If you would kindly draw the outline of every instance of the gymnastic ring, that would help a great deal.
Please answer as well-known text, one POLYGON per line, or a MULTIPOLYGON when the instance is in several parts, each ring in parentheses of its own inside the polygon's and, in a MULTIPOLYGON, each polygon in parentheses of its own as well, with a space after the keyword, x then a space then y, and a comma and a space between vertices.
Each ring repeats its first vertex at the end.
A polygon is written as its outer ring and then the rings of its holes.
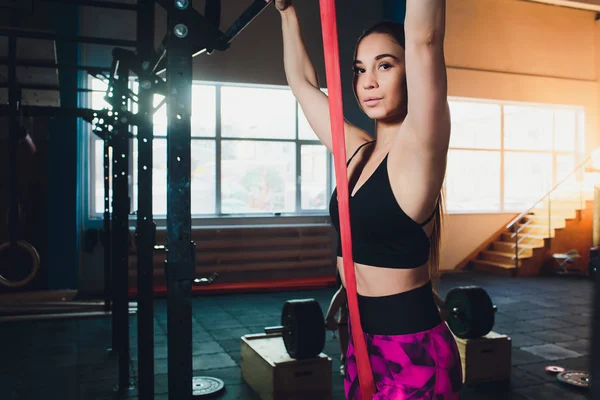
MULTIPOLYGON (((0 269, 0 284, 6 287, 17 288, 23 287, 32 281, 38 275, 40 264, 40 257, 35 247, 26 241, 20 240, 13 244, 25 250, 31 258, 32 262, 32 267, 30 273, 22 279, 17 281, 11 280, 4 276, 0 269)), ((0 255, 4 252, 9 250, 12 244, 11 242, 6 242, 0 245, 0 255)))

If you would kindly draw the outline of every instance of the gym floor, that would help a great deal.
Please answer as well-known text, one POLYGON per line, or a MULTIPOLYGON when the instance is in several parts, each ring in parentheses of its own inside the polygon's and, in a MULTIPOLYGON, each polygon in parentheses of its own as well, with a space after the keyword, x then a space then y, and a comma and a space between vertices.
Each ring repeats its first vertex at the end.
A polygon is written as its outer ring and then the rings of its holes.
MULTIPOLYGON (((461 399, 512 399, 592 399, 588 393, 571 389, 556 382, 556 377, 546 374, 544 366, 558 365, 571 369, 589 370, 593 289, 592 282, 581 278, 561 277, 531 278, 507 278, 470 273, 444 275, 440 289, 443 297, 452 287, 463 285, 480 285, 489 293, 498 309, 494 331, 512 336, 512 379, 509 388, 466 388, 461 399)), ((111 344, 110 318, 8 323, 0 325, 0 339, 3 344, 0 368, 0 398, 16 400, 41 398, 95 400, 114 399, 113 386, 118 382, 116 358, 105 351, 111 344)), ((225 381, 226 389, 220 400, 259 399, 242 381, 240 371, 240 336, 251 333, 262 333, 264 327, 278 324, 282 305, 287 299, 312 297, 318 300, 325 311, 334 292, 334 288, 312 291, 197 297, 193 301, 193 327, 194 341, 193 358, 194 374, 217 377, 225 381)), ((155 304, 155 380, 157 400, 167 400, 167 392, 166 301, 158 298, 155 304)), ((328 333, 324 352, 333 358, 333 399, 344 399, 343 379, 339 374, 339 348, 337 340, 328 333)), ((135 316, 130 319, 132 343, 132 377, 137 376, 136 321, 135 316)), ((137 391, 131 390, 127 398, 137 399, 137 391)))

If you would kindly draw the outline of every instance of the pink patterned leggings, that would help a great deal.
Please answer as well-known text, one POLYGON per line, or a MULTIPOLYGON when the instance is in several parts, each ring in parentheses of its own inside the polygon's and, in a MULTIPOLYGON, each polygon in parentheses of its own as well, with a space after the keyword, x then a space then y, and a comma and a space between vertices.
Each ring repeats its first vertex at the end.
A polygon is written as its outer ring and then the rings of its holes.
MULTIPOLYGON (((377 392, 371 400, 455 400, 459 398, 462 385, 462 374, 461 361, 455 340, 446 324, 442 323, 428 330, 411 334, 395 335, 377 335, 364 333, 377 392)), ((363 400, 359 387, 357 366, 352 338, 350 333, 344 382, 346 398, 350 400, 363 400)), ((351 323, 348 330, 351 332, 351 323)))

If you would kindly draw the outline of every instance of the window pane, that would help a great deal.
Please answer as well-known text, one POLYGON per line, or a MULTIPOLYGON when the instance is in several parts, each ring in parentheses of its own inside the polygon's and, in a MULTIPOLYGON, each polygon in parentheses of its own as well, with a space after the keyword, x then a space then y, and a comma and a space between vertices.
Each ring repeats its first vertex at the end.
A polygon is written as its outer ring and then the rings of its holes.
POLYGON ((92 91, 90 97, 90 104, 92 109, 102 109, 110 107, 108 103, 104 99, 105 93, 106 95, 107 86, 104 82, 96 78, 92 78, 91 83, 91 89, 95 91, 92 91))
POLYGON ((493 151, 449 150, 446 179, 446 195, 448 211, 500 211, 500 151, 493 151))
MULTIPOLYGON (((191 145, 192 162, 191 169, 191 214, 214 214, 216 197, 215 192, 216 183, 215 164, 215 140, 192 140, 191 145)), ((167 199, 166 164, 167 156, 166 151, 167 139, 154 139, 153 144, 153 214, 158 215, 166 215, 167 209, 166 203, 167 199)), ((132 151, 133 155, 133 184, 132 209, 137 210, 138 188, 138 167, 137 163, 138 151, 137 141, 133 141, 132 151)))
MULTIPOLYGON (((556 177, 555 184, 557 184, 568 175, 575 169, 575 160, 573 155, 556 155, 556 177)), ((576 174, 572 175, 576 177, 576 174)))
POLYGON ((504 206, 506 211, 522 211, 530 207, 551 189, 553 185, 552 173, 553 169, 552 164, 552 154, 534 153, 522 153, 506 152, 504 161, 505 171, 504 185, 505 189, 505 202, 504 206))
POLYGON ((581 154, 585 153, 585 114, 583 110, 582 110, 577 113, 577 145, 578 143, 577 151, 581 154))
POLYGON ((321 145, 303 145, 301 148, 301 208, 305 210, 323 210, 327 208, 327 198, 326 194, 327 176, 327 149, 321 145))
MULTIPOLYGON (((94 163, 94 211, 100 214, 104 214, 104 142, 99 139, 93 139, 94 163)), ((109 174, 109 183, 110 185, 109 196, 112 197, 112 176, 109 174)), ((112 204, 109 203, 109 211, 112 212, 112 204)), ((112 148, 109 148, 109 154, 112 154, 112 148)))
POLYGON ((576 112, 568 110, 555 110, 555 151, 575 151, 576 131, 576 112))
POLYGON ((317 136, 311 127, 301 107, 298 104, 298 128, 299 132, 298 132, 300 140, 318 140, 317 136))
POLYGON ((222 176, 221 184, 222 192, 221 209, 223 214, 240 213, 291 212, 296 211, 296 190, 295 143, 275 142, 233 141, 223 140, 222 145, 222 176))
POLYGON ((472 103, 456 101, 449 102, 451 115, 452 130, 450 144, 451 147, 467 148, 478 148, 499 149, 501 141, 501 109, 499 104, 472 103))
MULTIPOLYGON (((298 136, 300 140, 319 140, 315 133, 311 127, 299 103, 298 104, 298 136)), ((328 95, 328 89, 324 88, 320 90, 325 94, 328 95)))
POLYGON ((192 164, 191 165, 191 210, 192 214, 216 214, 216 157, 215 140, 192 140, 191 145, 192 164))
POLYGON ((329 193, 329 196, 331 196, 336 187, 336 180, 335 163, 333 154, 331 154, 329 158, 331 160, 330 164, 331 178, 331 193, 329 193))
MULTIPOLYGON (((153 177, 152 181, 153 209, 153 215, 165 216, 167 211, 166 202, 166 187, 167 155, 166 153, 167 139, 153 139, 153 177)), ((137 140, 134 140, 132 145, 133 167, 133 183, 134 181, 132 200, 133 202, 132 209, 137 210, 138 182, 138 168, 137 164, 138 154, 138 149, 137 140)))
MULTIPOLYGON (((159 136, 166 136, 167 132, 167 107, 165 102, 153 115, 154 135, 159 136)), ((153 107, 156 108, 161 102, 164 96, 155 95, 153 102, 153 107)))
POLYGON ((222 137, 248 138, 287 139, 295 139, 296 135, 295 108, 295 99, 291 91, 286 89, 251 88, 247 87, 225 87, 221 88, 222 137))
MULTIPOLYGON (((216 133, 216 90, 215 86, 194 84, 192 87, 191 124, 191 133, 192 137, 215 137, 216 133)), ((165 136, 167 133, 167 107, 164 103, 153 115, 154 129, 154 134, 160 136, 165 136)), ((154 96, 153 106, 157 107, 165 97, 159 95, 154 96)))
MULTIPOLYGON (((96 135, 92 133, 91 138, 92 142, 94 169, 94 177, 93 209, 95 213, 104 214, 104 145, 103 140, 99 139, 96 135)), ((90 108, 98 110, 99 109, 110 108, 109 104, 104 99, 107 89, 107 85, 101 80, 96 78, 92 78, 90 84, 91 87, 94 91, 90 93, 90 108)), ((108 175, 111 189, 108 196, 112 197, 112 176, 108 175)), ((109 211, 112 212, 112 204, 109 204, 109 211)), ((112 148, 110 148, 108 153, 112 154, 112 148)))
POLYGON ((553 146, 552 140, 553 136, 553 110, 542 108, 514 106, 504 106, 505 126, 505 132, 504 145, 506 149, 531 150, 552 150, 553 146))
POLYGON ((216 137, 216 87, 211 85, 205 85, 195 84, 192 86, 191 131, 192 137, 216 137))

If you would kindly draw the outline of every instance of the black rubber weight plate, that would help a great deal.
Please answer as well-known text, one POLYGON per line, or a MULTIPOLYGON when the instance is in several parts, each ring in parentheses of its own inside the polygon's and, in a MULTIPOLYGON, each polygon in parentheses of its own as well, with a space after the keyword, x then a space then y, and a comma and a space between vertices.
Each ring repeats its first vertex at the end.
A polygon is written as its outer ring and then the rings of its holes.
POLYGON ((283 338, 287 351, 292 358, 301 359, 315 357, 323 350, 325 342, 325 336, 324 317, 319 304, 316 300, 312 299, 288 300, 283 307, 281 321, 282 326, 291 328, 283 331, 283 338))
POLYGON ((465 286, 452 289, 446 297, 446 304, 449 309, 457 308, 460 312, 458 315, 453 315, 448 322, 450 328, 457 337, 464 338, 475 338, 483 336, 490 332, 493 327, 495 317, 492 303, 490 298, 483 288, 475 286, 465 286))
POLYGON ((7 281, 17 282, 26 278, 33 270, 33 260, 31 255, 24 247, 14 245, 16 246, 7 246, 0 254, 0 276, 7 281))
POLYGON ((324 347, 326 334, 324 323, 324 316, 319 304, 315 299, 306 303, 300 308, 296 314, 298 321, 299 332, 298 339, 299 346, 296 355, 298 359, 310 358, 318 356, 322 351, 324 347))
POLYGON ((495 315, 492 302, 488 294, 482 288, 478 288, 472 290, 471 315, 473 319, 473 331, 472 333, 473 337, 482 337, 489 333, 493 327, 495 319, 495 315))

